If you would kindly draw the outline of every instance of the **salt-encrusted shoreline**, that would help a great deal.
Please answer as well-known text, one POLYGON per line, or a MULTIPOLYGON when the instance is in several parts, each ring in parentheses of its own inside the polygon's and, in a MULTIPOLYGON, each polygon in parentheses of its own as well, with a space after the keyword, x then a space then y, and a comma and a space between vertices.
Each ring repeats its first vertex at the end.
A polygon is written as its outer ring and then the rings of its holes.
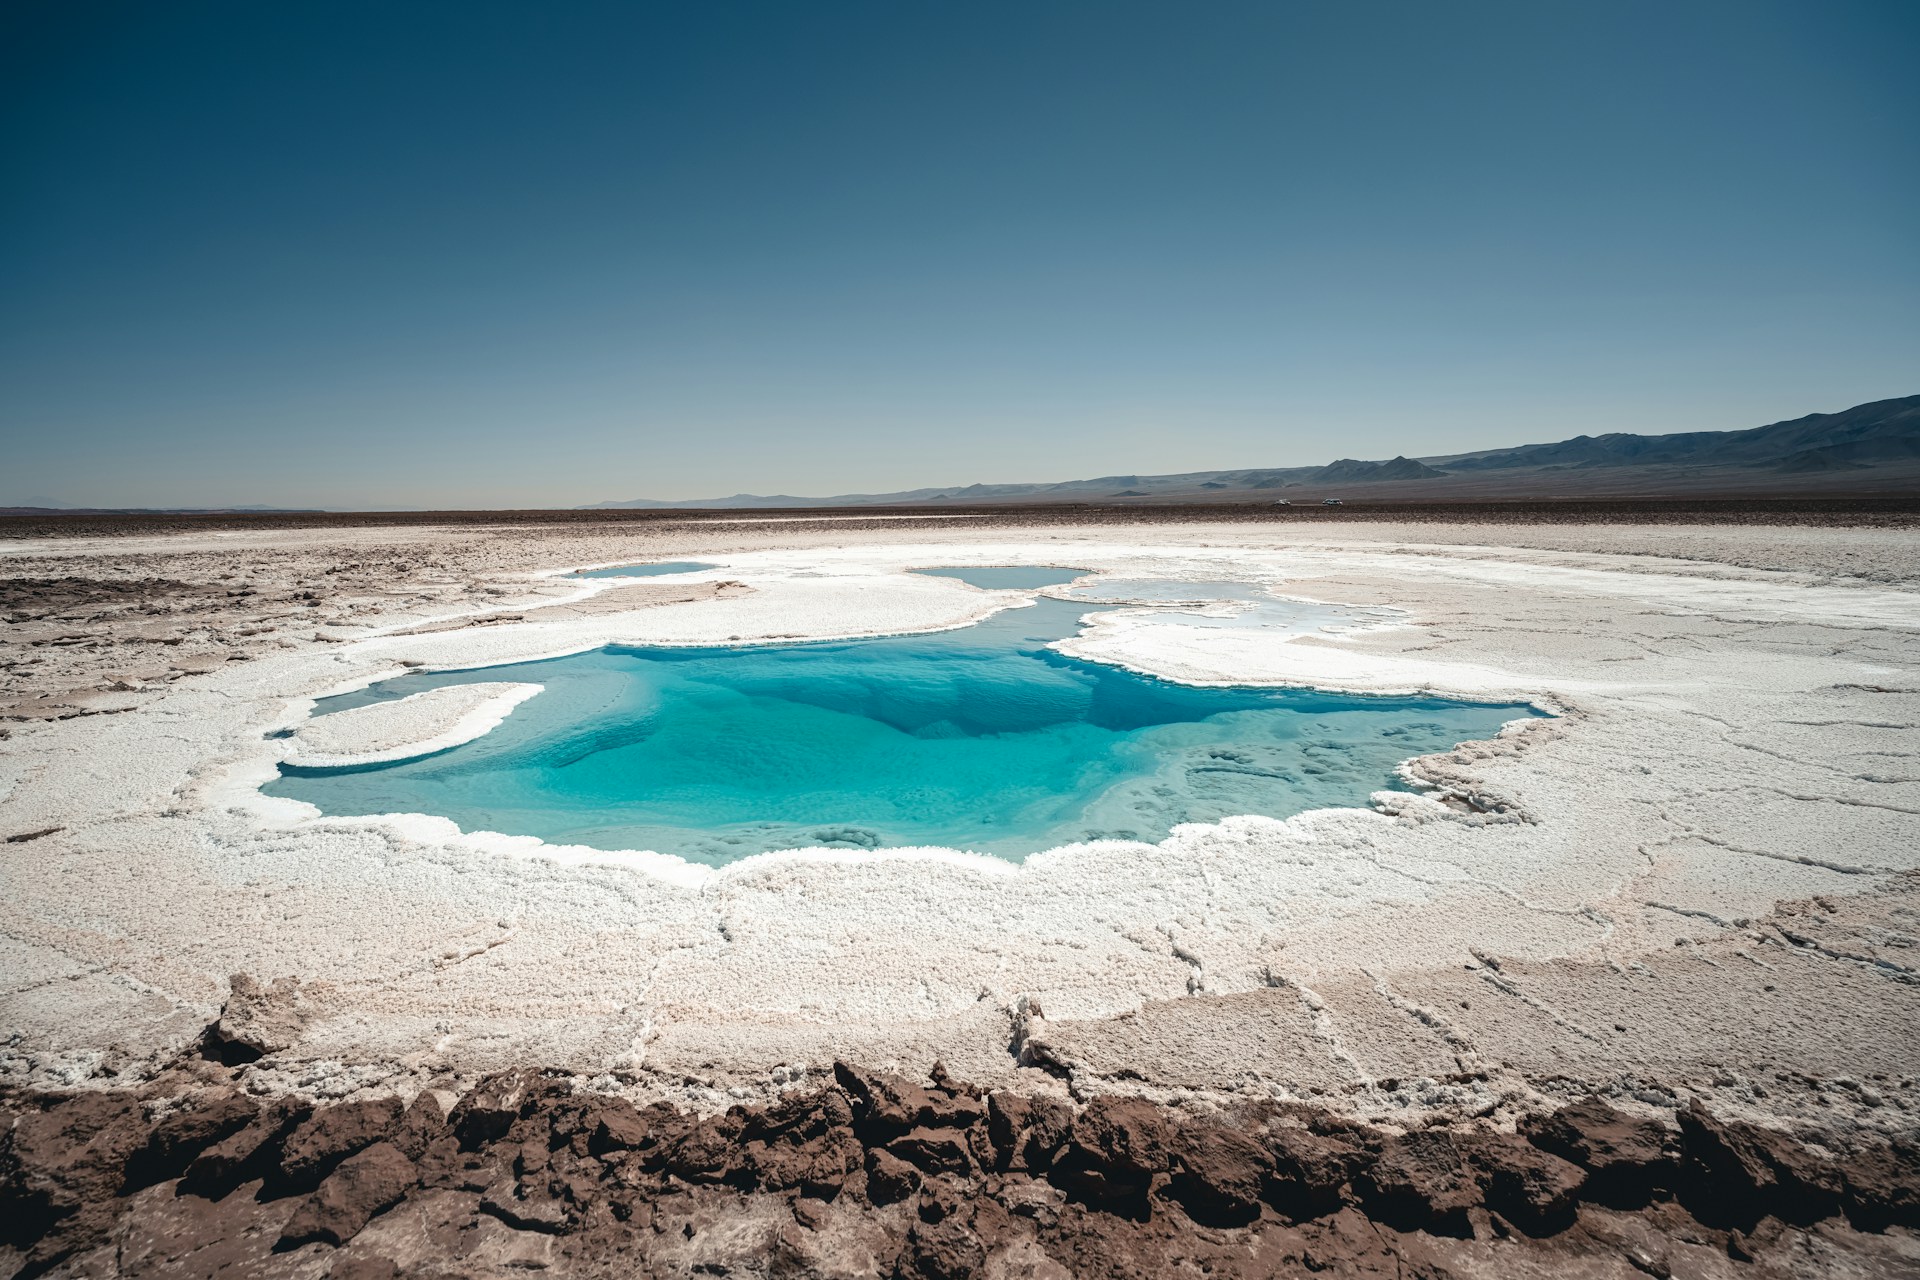
MULTIPOLYGON (((1033 546, 992 546, 950 555, 947 548, 908 545, 877 559, 872 549, 814 548, 803 554, 742 558, 682 577, 705 579, 748 576, 756 582, 750 616, 721 624, 747 629, 720 635, 713 625, 675 626, 672 614, 591 615, 503 630, 431 631, 435 643, 395 650, 390 641, 421 637, 396 629, 371 634, 353 647, 379 656, 366 677, 330 687, 328 693, 346 692, 403 671, 470 669, 568 656, 610 644, 758 644, 942 631, 1065 589, 984 591, 953 579, 923 578, 911 570, 948 562, 985 567, 1035 561, 1033 546), (822 578, 843 593, 884 586, 901 594, 886 626, 818 625, 803 597, 822 578)), ((1089 602, 1082 633, 1054 644, 1063 653, 1193 685, 1265 684, 1375 695, 1438 696, 1477 701, 1523 701, 1560 716, 1582 691, 1607 686, 1561 676, 1554 695, 1515 681, 1513 673, 1468 663, 1426 661, 1353 650, 1352 640, 1407 623, 1370 620, 1325 637, 1276 638, 1260 631, 1183 627, 1176 615, 1116 610, 1089 602)), ((606 850, 561 845, 487 831, 467 831, 432 815, 394 814, 345 821, 389 824, 410 838, 461 841, 476 849, 635 869, 686 884, 703 884, 722 872, 651 850, 606 850)), ((1916 599, 1903 593, 1836 594, 1794 583, 1795 595, 1756 593, 1749 586, 1666 577, 1660 584, 1704 590, 1702 607, 1741 606, 1800 616, 1816 610, 1845 627, 1877 626, 1890 619, 1920 628, 1916 599)), ((1078 581, 1145 576, 1141 562, 1196 581, 1241 580, 1277 587, 1286 583, 1243 553, 1192 548, 1177 561, 1125 546, 1101 548, 1078 581)), ((900 859, 937 862, 995 878, 1005 871, 1003 860, 951 849, 913 848, 867 851, 821 848, 773 851, 731 864, 742 875, 785 860, 827 864, 900 859)), ((436 750, 456 744, 435 727, 442 713, 433 701, 406 700, 381 709, 383 733, 436 750)), ((249 794, 265 775, 258 761, 233 774, 238 793, 217 797, 220 802, 319 821, 310 807, 249 794)), ((579 603, 616 589, 626 580, 581 583, 570 569, 546 574, 570 591, 557 605, 579 603)), ((1399 770, 1408 781, 1440 792, 1450 788, 1414 758, 1399 770)), ((1621 590, 1612 580, 1583 569, 1559 570, 1607 593, 1621 590)), ((1380 792, 1375 807, 1407 813, 1410 798, 1380 792)), ((1329 809, 1295 816, 1303 839, 1318 819, 1343 812, 1329 809)), ((1069 846, 1038 855, 1044 862, 1068 858, 1099 845, 1069 846)), ((1339 601, 1276 590, 1277 597, 1338 606, 1339 601)), ((1536 721, 1511 721, 1500 737, 1526 732, 1536 721)), ((1478 566, 1449 571, 1500 580, 1478 566)), ((1222 824, 1195 824, 1199 830, 1224 831, 1222 824)))
MULTIPOLYGON (((288 733, 294 748, 280 760, 299 767, 346 767, 415 758, 482 737, 542 686, 489 682, 436 689, 404 698, 303 720, 288 733)), ((1187 636, 1192 629, 1178 626, 1181 616, 1089 600, 1082 626, 1103 622, 1117 632, 1132 623, 1144 628, 1145 644, 1092 646, 1084 633, 1052 645, 1063 652, 1190 685, 1275 685, 1372 694, 1436 694, 1468 701, 1526 701, 1553 715, 1560 708, 1545 696, 1518 697, 1495 678, 1441 684, 1380 688, 1346 670, 1335 680, 1313 669, 1327 664, 1319 650, 1306 655, 1304 673, 1246 676, 1139 657, 1158 638, 1187 636)), ((652 850, 566 846, 485 830, 467 830, 434 815, 394 813, 349 820, 390 824, 414 838, 451 839, 493 851, 628 867, 685 884, 700 884, 724 871, 652 850)), ((568 656, 610 644, 697 645, 697 640, 636 639, 631 618, 600 622, 601 614, 583 613, 551 628, 562 637, 555 648, 480 661, 436 655, 403 659, 405 671, 467 670, 568 656)), ((783 861, 826 863, 897 859, 942 862, 992 877, 1010 870, 1002 858, 936 846, 907 846, 871 851, 833 847, 787 848, 750 856, 731 864, 745 871, 783 861)), ((1046 589, 984 589, 953 579, 936 579, 949 594, 955 589, 985 598, 954 624, 857 634, 895 635, 968 626, 1001 609, 1028 607, 1040 595, 1069 600, 1068 588, 1108 576, 1089 568, 1074 583, 1046 589)), ((251 790, 269 775, 254 761, 233 774, 236 791, 225 802, 275 814, 318 819, 310 805, 256 797, 251 790)), ((730 633, 726 643, 742 646, 851 637, 836 634, 760 634, 730 633)), ((1359 618, 1336 633, 1343 638, 1405 625, 1400 619, 1359 618)), ((1245 632, 1255 646, 1268 652, 1309 637, 1245 632)), ((1437 790, 1410 758, 1397 771, 1411 784, 1437 790)), ((558 603, 569 606, 608 592, 625 580, 611 580, 558 603)), ((1079 849, 1124 841, 1062 846, 1033 856, 1071 858, 1079 849)), ((379 677, 335 686, 328 695, 356 691, 393 673, 383 671, 379 677)), ((1522 732, 1534 721, 1516 717, 1499 736, 1522 732)), ((1409 798, 1380 793, 1376 805, 1402 806, 1409 798)), ((921 567, 908 558, 894 572, 911 576, 921 567)), ((1275 596, 1317 606, 1332 603, 1299 597, 1275 596)), ((706 578, 726 576, 718 567, 699 572, 706 578)), ((572 587, 573 574, 554 574, 572 587)))

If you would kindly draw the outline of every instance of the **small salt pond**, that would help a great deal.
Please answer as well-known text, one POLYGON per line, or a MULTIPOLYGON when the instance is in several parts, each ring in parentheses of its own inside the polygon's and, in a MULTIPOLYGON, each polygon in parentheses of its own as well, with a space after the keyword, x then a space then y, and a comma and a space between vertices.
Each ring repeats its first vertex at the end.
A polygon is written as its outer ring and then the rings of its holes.
POLYGON ((1001 566, 997 567, 939 567, 914 570, 921 575, 956 579, 976 587, 992 590, 1029 590, 1070 583, 1089 572, 1081 569, 1045 566, 1001 566))
MULTIPOLYGON (((1187 686, 1061 655, 1049 643, 1075 634, 1089 611, 1148 608, 1171 624, 1254 626, 1286 635, 1351 627, 1376 619, 1369 612, 1280 600, 1245 584, 1094 580, 960 629, 924 635, 718 648, 609 647, 560 659, 400 677, 320 704, 320 714, 462 682, 513 681, 545 686, 489 735, 437 754, 392 764, 333 770, 286 767, 266 791, 310 802, 327 814, 438 813, 466 828, 606 849, 656 850, 714 866, 768 850, 825 846, 866 849, 937 845, 1017 859, 1039 850, 1091 839, 1163 840, 1175 825, 1247 814, 1285 817, 1314 807, 1363 805, 1372 791, 1401 786, 1394 769, 1404 759, 1495 734, 1507 720, 1539 714, 1525 705, 1340 695, 1293 689, 1187 686)), ((921 570, 992 590, 1057 589, 1088 575, 1083 569, 1028 566, 921 570)))
POLYGON ((579 571, 570 576, 577 578, 599 579, 604 578, 628 578, 662 576, 711 570, 719 566, 698 562, 662 562, 609 567, 579 571))

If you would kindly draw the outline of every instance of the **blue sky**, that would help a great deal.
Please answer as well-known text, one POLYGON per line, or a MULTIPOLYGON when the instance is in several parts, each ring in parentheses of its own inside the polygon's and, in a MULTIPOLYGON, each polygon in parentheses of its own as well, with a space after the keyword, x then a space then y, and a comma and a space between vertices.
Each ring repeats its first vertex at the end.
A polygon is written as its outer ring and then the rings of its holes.
POLYGON ((0 503, 38 496, 102 505, 532 506, 754 491, 808 494, 1444 452, 1599 432, 1738 428, 1920 390, 1920 4, 1815 2, 1009 4, 843 3, 30 3, 0 18, 0 113, 8 152, 0 210, 0 503))

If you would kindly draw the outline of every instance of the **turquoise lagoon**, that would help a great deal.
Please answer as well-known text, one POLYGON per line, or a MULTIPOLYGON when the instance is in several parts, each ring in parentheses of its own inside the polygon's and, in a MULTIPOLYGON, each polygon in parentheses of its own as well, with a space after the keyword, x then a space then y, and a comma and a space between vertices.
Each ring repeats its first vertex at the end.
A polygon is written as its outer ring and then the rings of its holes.
MULTIPOLYGON (((322 703, 317 715, 468 681, 528 681, 546 686, 489 735, 428 757, 352 769, 283 768, 266 792, 310 802, 327 815, 441 814, 468 831, 492 831, 611 850, 656 850, 714 866, 769 850, 825 846, 860 849, 934 845, 1018 859, 1036 851, 1090 839, 1162 840, 1176 824, 1249 814, 1283 817, 1318 807, 1362 805, 1373 790, 1402 787, 1394 768, 1407 758, 1493 735, 1506 720, 1540 714, 1525 705, 1340 695, 1293 689, 1187 686, 1061 655, 1047 644, 1076 633, 1084 614, 1115 605, 1044 597, 963 628, 929 634, 812 643, 704 648, 612 646, 558 659, 396 678, 322 703)), ((1282 637, 1289 607, 1314 626, 1327 608, 1230 595, 1282 637)), ((1178 615, 1194 584, 1162 606, 1178 615)), ((1082 571, 1050 569, 1055 585, 1082 571)))

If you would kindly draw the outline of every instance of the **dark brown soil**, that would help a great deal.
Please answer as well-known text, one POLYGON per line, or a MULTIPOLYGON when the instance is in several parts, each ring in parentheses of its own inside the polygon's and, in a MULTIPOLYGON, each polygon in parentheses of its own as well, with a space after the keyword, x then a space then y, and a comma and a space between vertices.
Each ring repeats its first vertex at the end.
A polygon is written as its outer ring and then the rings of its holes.
POLYGON ((1484 1127, 1374 1129, 1311 1108, 1267 1105, 1205 1115, 1114 1096, 1075 1106, 1059 1098, 983 1092, 942 1074, 921 1083, 849 1066, 777 1102, 704 1117, 578 1090, 568 1079, 529 1070, 486 1077, 444 1109, 436 1093, 325 1104, 249 1097, 232 1070, 201 1058, 174 1068, 143 1091, 48 1092, 0 1097, 0 1275, 467 1276, 539 1270, 562 1275, 1245 1277, 1305 1274, 1408 1276, 1811 1274, 1844 1260, 1848 1275, 1898 1276, 1920 1264, 1920 1149, 1913 1137, 1818 1146, 1691 1107, 1668 1119, 1626 1116, 1594 1098, 1533 1117, 1511 1133, 1484 1127))

